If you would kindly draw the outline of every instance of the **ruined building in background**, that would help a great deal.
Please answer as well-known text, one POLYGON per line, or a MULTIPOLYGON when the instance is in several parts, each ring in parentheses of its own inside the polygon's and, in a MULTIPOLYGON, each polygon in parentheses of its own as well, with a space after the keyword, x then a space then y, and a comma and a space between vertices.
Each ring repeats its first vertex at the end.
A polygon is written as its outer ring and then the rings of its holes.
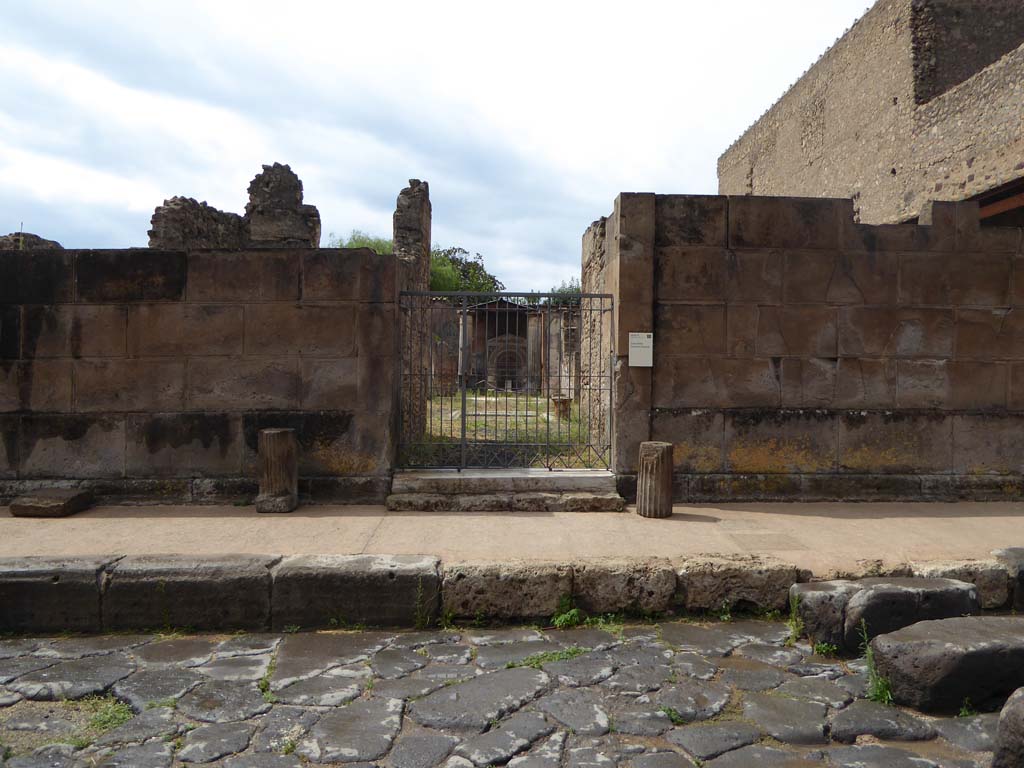
POLYGON ((1019 227, 1024 220, 1024 6, 1020 0, 880 0, 717 161, 720 194, 852 198, 860 220, 866 223, 893 223, 916 219, 928 201, 978 200, 983 223, 1019 227))

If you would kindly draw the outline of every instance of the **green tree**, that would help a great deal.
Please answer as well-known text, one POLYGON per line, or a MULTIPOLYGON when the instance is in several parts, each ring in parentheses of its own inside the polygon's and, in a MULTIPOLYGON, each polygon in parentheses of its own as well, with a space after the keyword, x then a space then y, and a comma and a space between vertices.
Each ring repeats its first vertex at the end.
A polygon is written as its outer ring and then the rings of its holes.
POLYGON ((483 292, 495 292, 504 290, 505 286, 497 277, 487 271, 483 262, 483 256, 478 253, 471 257, 468 251, 460 247, 451 247, 442 249, 434 247, 431 253, 431 290, 449 290, 483 292), (435 264, 437 264, 437 275, 448 275, 452 269, 457 276, 457 288, 443 288, 434 286, 435 264))
POLYGON ((568 281, 563 280, 560 285, 551 287, 549 293, 556 295, 545 300, 545 302, 555 306, 574 304, 580 303, 578 297, 582 292, 582 287, 579 278, 571 277, 568 281))
POLYGON ((353 229, 347 238, 341 238, 330 232, 328 239, 328 247, 335 248, 369 248, 380 254, 385 255, 393 253, 393 240, 389 238, 384 238, 371 235, 361 230, 353 229))

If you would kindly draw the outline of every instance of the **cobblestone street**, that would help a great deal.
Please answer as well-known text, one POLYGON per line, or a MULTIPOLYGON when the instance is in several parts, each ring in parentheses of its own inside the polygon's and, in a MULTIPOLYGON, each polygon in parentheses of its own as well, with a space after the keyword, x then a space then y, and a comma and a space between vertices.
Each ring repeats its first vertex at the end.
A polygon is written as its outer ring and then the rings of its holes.
POLYGON ((867 677, 865 661, 816 656, 806 644, 787 645, 788 627, 780 622, 738 620, 707 625, 684 622, 632 625, 609 624, 565 630, 514 628, 414 632, 344 631, 310 633, 211 635, 120 635, 0 640, 0 736, 8 768, 101 766, 164 767, 198 763, 236 768, 287 768, 307 764, 377 764, 393 768, 466 767, 507 764, 519 768, 684 768, 697 765, 725 768, 816 765, 855 768, 963 768, 989 765, 997 715, 929 718, 866 700, 867 677))

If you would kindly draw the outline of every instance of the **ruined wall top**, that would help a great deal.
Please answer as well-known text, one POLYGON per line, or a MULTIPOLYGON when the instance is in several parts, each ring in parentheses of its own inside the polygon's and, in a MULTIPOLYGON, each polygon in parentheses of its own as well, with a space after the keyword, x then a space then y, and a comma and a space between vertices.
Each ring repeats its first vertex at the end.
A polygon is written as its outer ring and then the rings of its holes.
POLYGON ((429 286, 432 208, 429 197, 429 186, 427 182, 414 179, 409 179, 409 186, 401 191, 396 202, 396 208, 393 219, 393 232, 394 252, 403 266, 403 290, 427 290, 429 286))
POLYGON ((0 237, 0 251, 5 250, 63 250, 61 244, 55 241, 46 239, 32 233, 20 232, 15 232, 0 237))

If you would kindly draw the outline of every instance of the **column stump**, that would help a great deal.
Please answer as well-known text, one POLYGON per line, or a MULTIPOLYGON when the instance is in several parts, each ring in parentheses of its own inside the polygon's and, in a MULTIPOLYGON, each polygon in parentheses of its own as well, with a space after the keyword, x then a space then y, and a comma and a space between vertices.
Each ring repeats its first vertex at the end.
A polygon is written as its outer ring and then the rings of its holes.
POLYGON ((666 518, 672 515, 673 444, 663 442, 642 442, 639 453, 637 487, 637 514, 644 517, 655 518, 666 518))
POLYGON ((298 453, 295 429, 265 429, 260 431, 258 439, 259 464, 260 468, 259 491, 256 501, 256 511, 262 513, 285 513, 293 511, 298 505, 298 469, 297 465, 298 453))

